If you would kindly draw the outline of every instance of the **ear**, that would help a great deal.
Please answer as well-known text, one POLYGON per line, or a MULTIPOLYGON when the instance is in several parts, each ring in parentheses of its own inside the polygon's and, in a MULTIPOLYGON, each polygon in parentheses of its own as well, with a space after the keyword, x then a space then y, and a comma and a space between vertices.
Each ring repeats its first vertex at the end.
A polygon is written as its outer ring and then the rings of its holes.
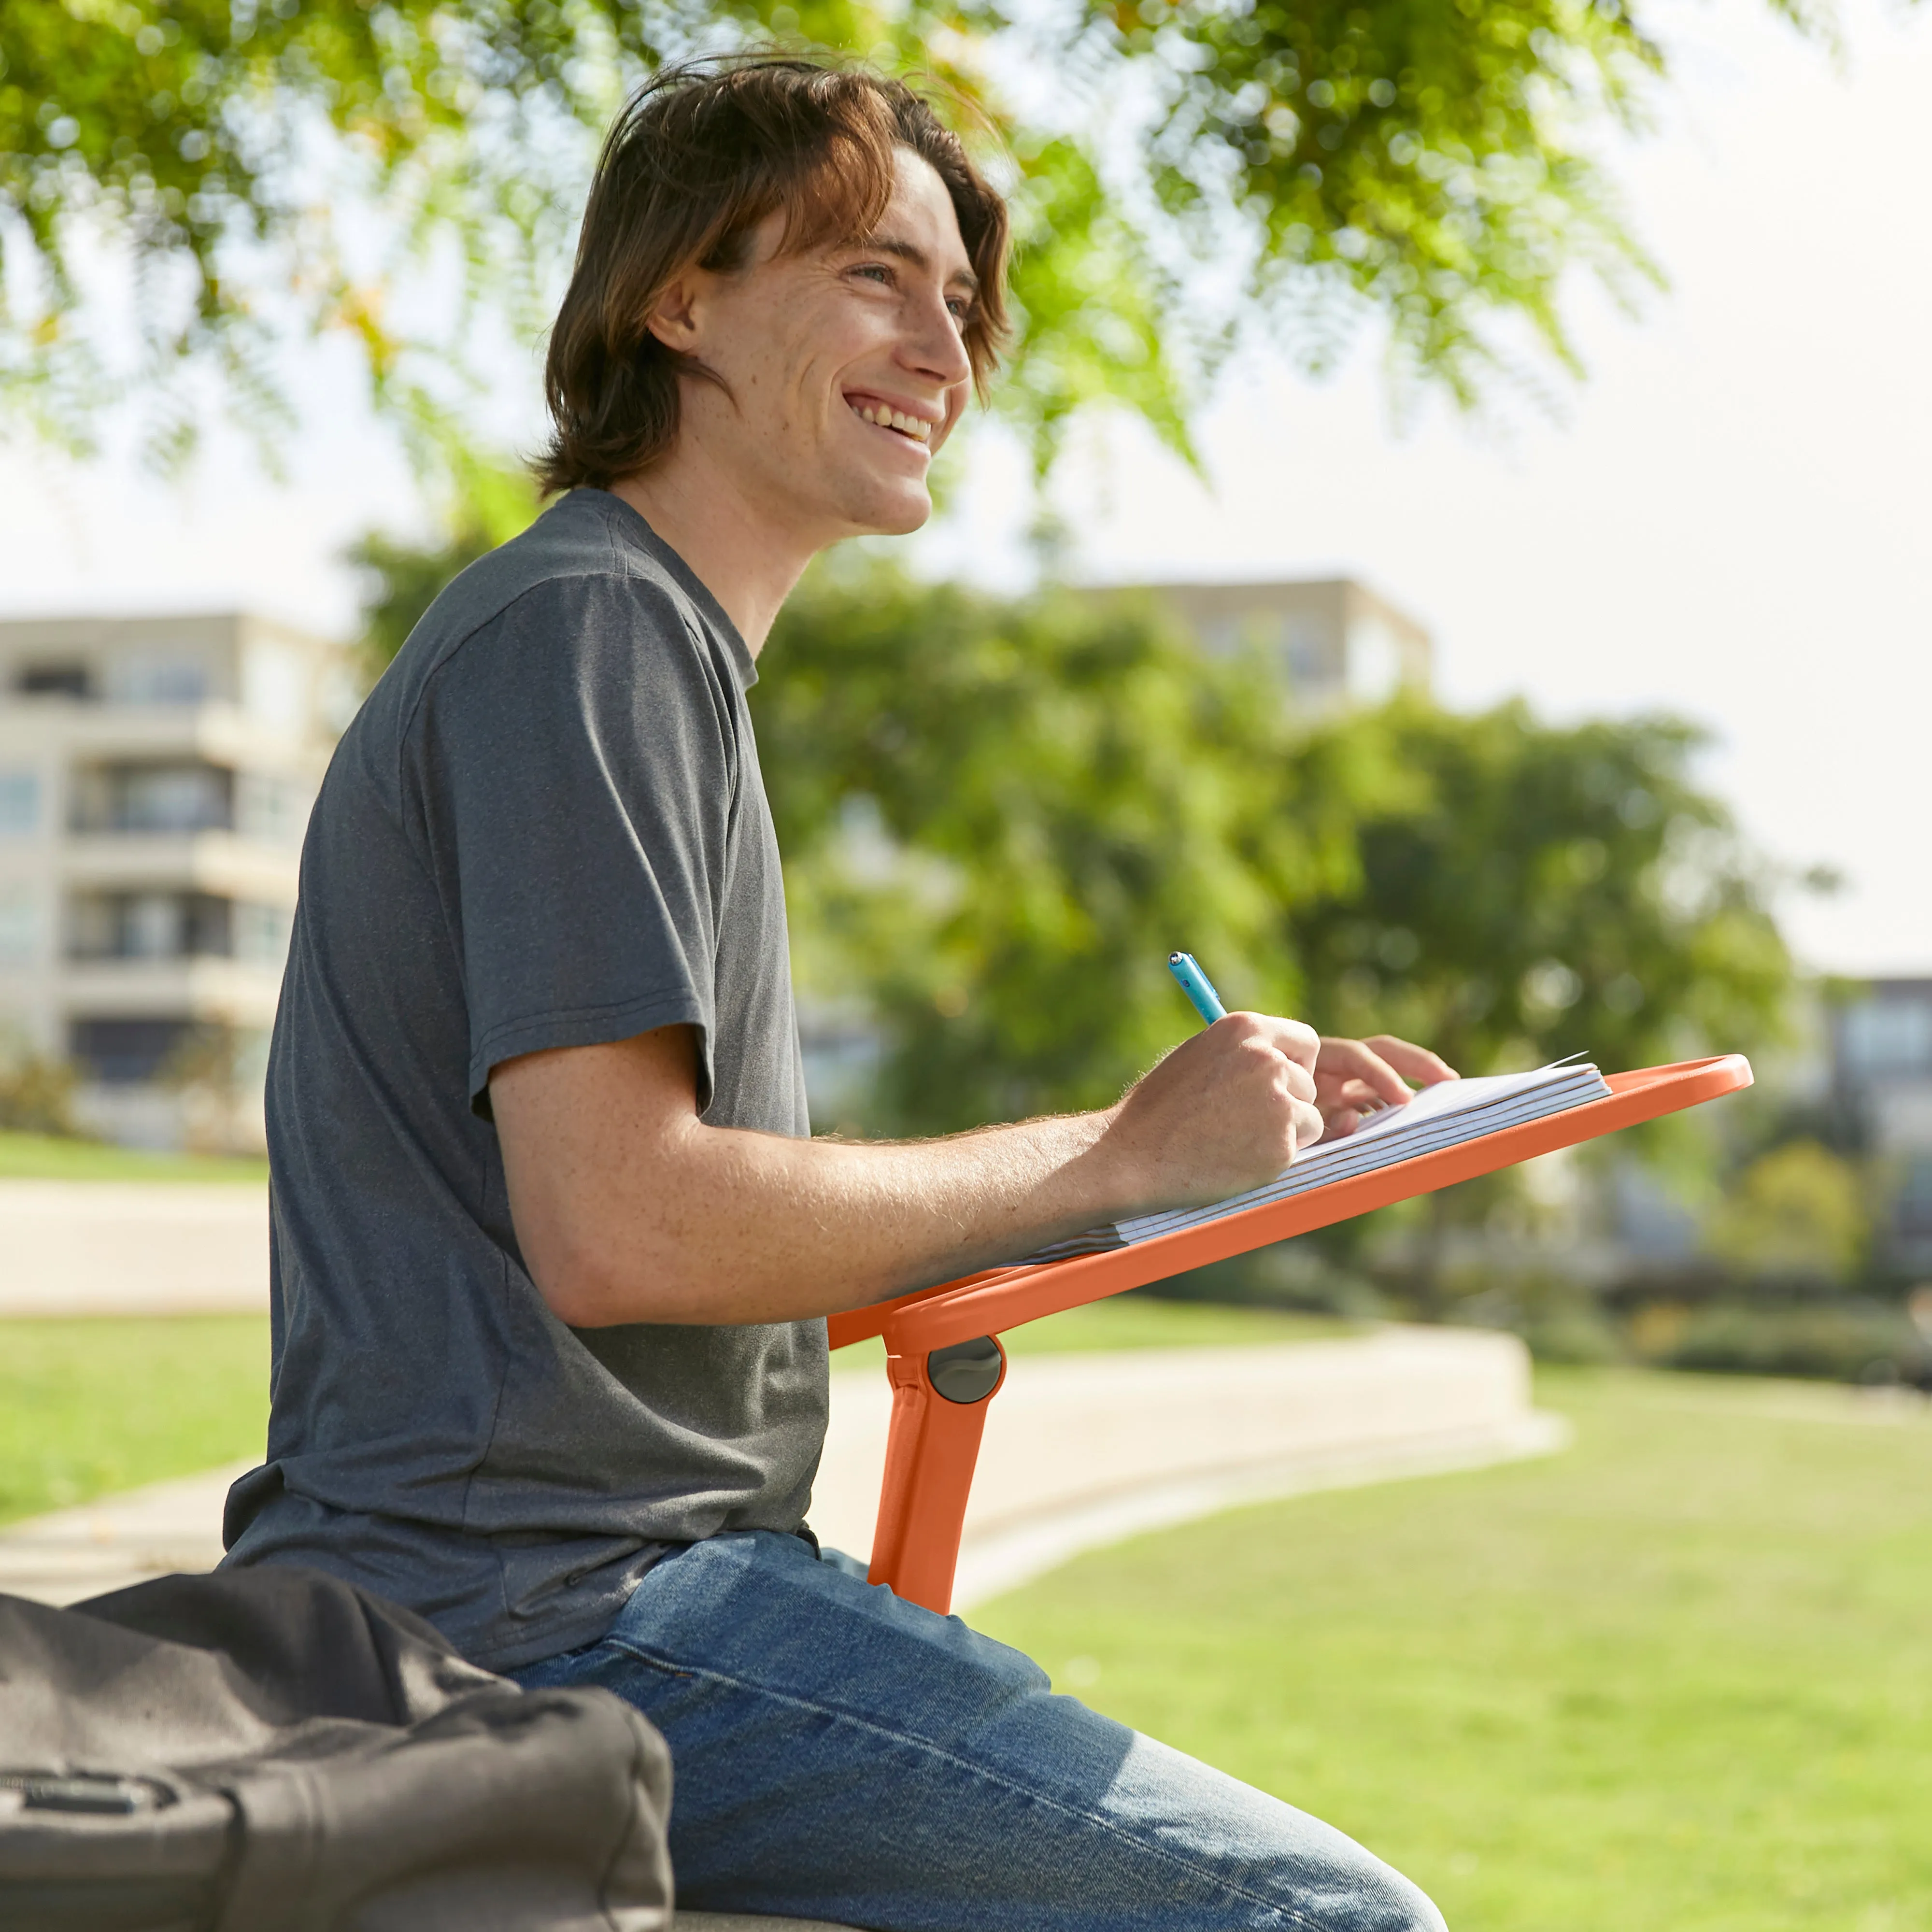
POLYGON ((704 333, 706 277, 703 271, 692 268, 682 272, 664 286, 645 316, 645 325, 650 334, 668 349, 681 354, 694 354, 704 333))

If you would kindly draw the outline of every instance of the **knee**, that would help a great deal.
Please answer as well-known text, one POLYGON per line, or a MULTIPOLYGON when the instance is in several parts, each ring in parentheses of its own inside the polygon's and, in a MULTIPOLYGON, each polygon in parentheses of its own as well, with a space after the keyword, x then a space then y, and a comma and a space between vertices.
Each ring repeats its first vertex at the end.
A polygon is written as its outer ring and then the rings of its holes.
POLYGON ((1431 1899, 1408 1878, 1354 1842, 1331 1830, 1324 1831, 1326 1856, 1316 1861, 1320 1875, 1312 1886, 1306 1883, 1306 1866, 1302 1868, 1304 1886, 1294 1910, 1285 1918, 1283 1932, 1447 1932, 1444 1916, 1431 1899))
POLYGON ((1352 1840, 1335 1833, 1346 1852, 1330 1842, 1330 1862, 1325 1880, 1304 1894, 1298 1912, 1286 1922, 1298 1932, 1448 1932, 1443 1916, 1431 1899, 1408 1878, 1352 1840))
POLYGON ((1420 1888, 1400 1873, 1377 1861, 1380 1885, 1372 1889, 1372 1903, 1366 1913, 1344 1921, 1339 1932, 1447 1932, 1446 1922, 1441 1911, 1420 1888))
POLYGON ((1281 1932, 1446 1932, 1443 1916, 1427 1896, 1407 1878, 1336 1827, 1137 1733, 1108 1792, 1106 1808, 1113 1822, 1142 1831, 1192 1862, 1211 1888, 1226 1886, 1225 1900, 1241 1900, 1234 1922, 1277 1926, 1281 1932))

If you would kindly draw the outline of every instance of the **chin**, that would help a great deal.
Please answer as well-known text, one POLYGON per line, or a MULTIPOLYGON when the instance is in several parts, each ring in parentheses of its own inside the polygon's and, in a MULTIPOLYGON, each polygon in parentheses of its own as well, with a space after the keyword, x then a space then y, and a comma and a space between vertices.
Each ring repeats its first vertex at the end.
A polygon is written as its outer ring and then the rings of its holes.
POLYGON ((874 498, 854 520, 866 533, 881 536, 903 536, 914 533, 924 526, 932 514, 933 506, 930 494, 922 484, 916 491, 896 492, 874 498))
POLYGON ((932 517, 933 506, 929 497, 922 497, 916 505, 907 505, 899 514, 890 521, 882 521, 878 528, 878 534, 896 536, 910 535, 922 529, 932 517))

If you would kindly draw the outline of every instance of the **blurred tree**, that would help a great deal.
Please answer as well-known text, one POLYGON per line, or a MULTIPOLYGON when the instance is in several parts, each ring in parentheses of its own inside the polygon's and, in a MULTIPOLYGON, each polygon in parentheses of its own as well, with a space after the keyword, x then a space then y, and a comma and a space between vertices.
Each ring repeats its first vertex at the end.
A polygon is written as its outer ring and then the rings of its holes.
POLYGON ((1868 1188, 1856 1166, 1812 1141, 1793 1141, 1761 1156, 1733 1177, 1705 1232, 1707 1251, 1747 1286, 1783 1289, 1844 1287, 1857 1274, 1867 1256, 1873 1228, 1868 1188))
MULTIPOLYGON (((1466 1075, 1532 1066, 1580 1050, 1612 1071, 1718 1051, 1750 1050, 1780 1030, 1793 969, 1766 901, 1770 884, 1748 858, 1723 804, 1694 784, 1688 767, 1702 736, 1693 727, 1664 717, 1547 727, 1516 702, 1473 716, 1453 715, 1406 698, 1378 712, 1350 714, 1313 730, 1297 755, 1325 758, 1366 740, 1380 766, 1400 775, 1360 817, 1357 875, 1342 890, 1305 897, 1284 907, 1282 944, 1301 964, 1310 1014, 1330 1032, 1390 1031, 1431 1045, 1466 1075)), ((1412 1211, 1410 1291, 1425 1310, 1438 1309, 1449 1291, 1444 1270, 1450 1229, 1508 1214, 1522 1175, 1515 1171, 1434 1196, 1412 1211)), ((1618 1150, 1708 1166, 1712 1152, 1682 1120, 1618 1136, 1618 1150)), ((1327 1240, 1331 1250, 1348 1252, 1370 1234, 1367 1224, 1354 1222, 1327 1240)))
POLYGON ((1333 758, 1355 745, 1401 777, 1372 802, 1360 823, 1360 872, 1343 891, 1302 898, 1285 909, 1284 939, 1306 973, 1310 1004, 1330 1030, 1390 1030, 1430 1042, 1466 1074, 1535 1065, 1580 1048, 1609 1068, 1754 1046, 1777 1026, 1791 982, 1791 964, 1766 904, 1767 882, 1746 859, 1725 807, 1693 783, 1688 766, 1702 738, 1695 728, 1665 717, 1547 727, 1518 702, 1470 717, 1403 698, 1383 711, 1352 714, 1314 730, 1297 750, 1298 758, 1333 758))
POLYGON ((752 702, 786 869, 800 986, 807 998, 852 997, 884 1031, 872 1126, 926 1132, 1110 1101, 1191 1024, 1165 966, 1175 946, 1199 949, 1231 1000, 1288 1010, 1298 992, 1293 958, 1279 945, 1279 908, 1348 884, 1354 871, 1354 819, 1378 784, 1373 746, 1348 743, 1291 764, 1286 710, 1264 663, 1205 660, 1150 607, 1054 593, 1014 602, 918 584, 863 562, 812 577, 776 626, 752 702))
POLYGON ((1791 978, 1788 957, 1724 810, 1688 775, 1697 734, 1669 719, 1546 728, 1516 704, 1468 718, 1408 700, 1302 729, 1268 662, 1207 658, 1148 608, 1058 594, 1010 604, 872 571, 820 573, 780 618, 754 705, 802 932, 835 944, 814 983, 855 986, 886 1022, 890 1047, 883 1090, 894 1125, 933 1128, 1108 1100, 1181 1031, 1163 956, 1181 943, 1203 954, 1230 1003, 1304 1013, 1329 1032, 1394 1031, 1436 1046, 1469 1073, 1539 1063, 1580 1046, 1612 1068, 1756 1043, 1777 1026, 1791 978))
MULTIPOLYGON (((1595 126, 1632 126, 1662 56, 1626 0, 1094 0, 1052 10, 962 0, 871 8, 858 0, 10 0, 0 17, 0 418, 84 442, 120 371, 140 383, 158 454, 188 449, 207 399, 177 376, 204 367, 269 434, 285 410, 274 376, 276 344, 304 332, 343 331, 358 345, 378 398, 430 454, 458 402, 469 323, 485 306, 524 340, 541 330, 569 248, 596 137, 626 91, 664 60, 764 39, 855 50, 933 76, 957 95, 971 138, 1003 147, 1016 174, 1021 340, 1001 404, 1046 452, 1069 410, 1098 396, 1122 401, 1184 447, 1184 390, 1245 315, 1317 363, 1369 312, 1385 318, 1400 361, 1468 401, 1505 360, 1497 344, 1514 322, 1570 361, 1556 297, 1567 272, 1582 266, 1624 297, 1649 269, 1585 143, 1595 126), (98 280, 104 251, 132 260, 132 297, 98 280), (140 343, 134 366, 102 348, 131 312, 140 343)), ((1802 26, 1816 25, 1806 0, 1772 0, 1802 26)))
POLYGON ((9 1041, 0 1052, 0 1130, 70 1136, 80 1132, 73 1110, 74 1096, 79 1082, 76 1070, 70 1062, 31 1052, 9 1041))

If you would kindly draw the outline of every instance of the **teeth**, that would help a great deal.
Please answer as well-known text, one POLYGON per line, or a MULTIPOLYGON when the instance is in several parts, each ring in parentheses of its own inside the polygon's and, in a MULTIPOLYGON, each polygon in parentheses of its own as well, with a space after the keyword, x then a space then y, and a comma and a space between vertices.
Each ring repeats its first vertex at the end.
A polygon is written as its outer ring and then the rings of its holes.
POLYGON ((891 428, 908 435, 922 443, 929 442, 933 425, 925 419, 891 410, 888 406, 850 405, 863 421, 876 426, 891 428))

